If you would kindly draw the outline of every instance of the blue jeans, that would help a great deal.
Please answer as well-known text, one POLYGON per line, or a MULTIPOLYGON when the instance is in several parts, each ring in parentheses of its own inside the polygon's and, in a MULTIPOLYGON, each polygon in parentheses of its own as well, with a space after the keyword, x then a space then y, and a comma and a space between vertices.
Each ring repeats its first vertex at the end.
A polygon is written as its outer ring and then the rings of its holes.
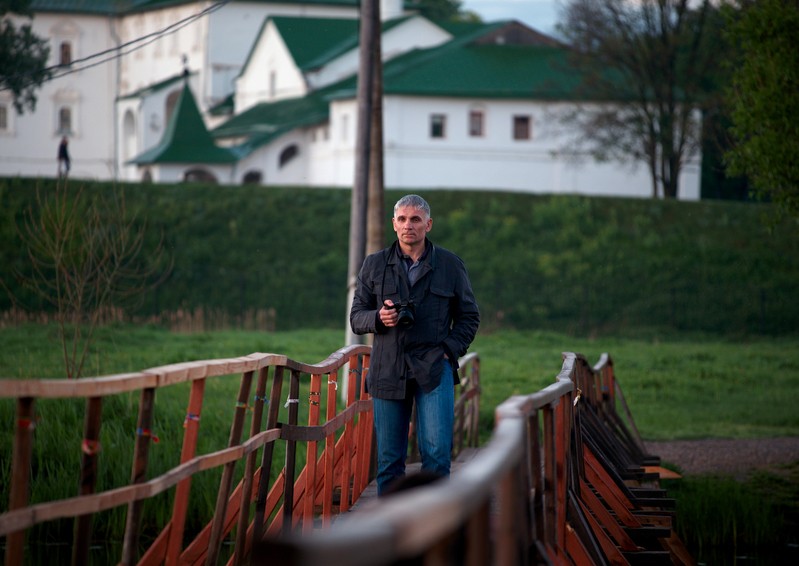
POLYGON ((429 393, 425 393, 414 383, 408 383, 408 390, 405 400, 373 399, 375 432, 377 444, 377 475, 378 495, 382 495, 391 482, 405 475, 405 462, 407 457, 409 428, 414 400, 417 407, 416 431, 422 463, 422 470, 442 476, 449 476, 450 470, 454 413, 454 385, 453 370, 448 360, 442 360, 444 368, 439 386, 429 393))

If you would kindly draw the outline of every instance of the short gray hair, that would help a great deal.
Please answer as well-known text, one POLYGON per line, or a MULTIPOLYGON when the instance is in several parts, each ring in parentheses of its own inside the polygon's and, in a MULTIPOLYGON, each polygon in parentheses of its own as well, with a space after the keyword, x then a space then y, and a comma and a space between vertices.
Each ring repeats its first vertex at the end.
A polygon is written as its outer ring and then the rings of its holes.
POLYGON ((394 206, 394 213, 395 217, 399 208, 409 206, 418 209, 423 210, 426 214, 428 218, 431 217, 431 210, 429 204, 420 195, 410 194, 399 199, 394 206))

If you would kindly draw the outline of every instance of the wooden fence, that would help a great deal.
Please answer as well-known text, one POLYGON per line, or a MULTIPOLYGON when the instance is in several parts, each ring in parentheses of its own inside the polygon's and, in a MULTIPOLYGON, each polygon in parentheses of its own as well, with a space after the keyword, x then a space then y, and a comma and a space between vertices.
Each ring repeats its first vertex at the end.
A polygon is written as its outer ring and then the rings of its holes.
MULTIPOLYGON (((277 354, 254 354, 240 358, 181 363, 130 374, 72 380, 0 380, 0 398, 13 398, 16 403, 16 424, 14 434, 9 507, 0 516, 0 536, 6 536, 5 565, 14 566, 24 564, 26 531, 35 525, 56 519, 74 518, 73 565, 88 564, 94 514, 116 507, 127 506, 125 534, 119 564, 218 564, 224 538, 236 540, 229 564, 245 564, 254 540, 297 531, 307 533, 315 528, 329 526, 333 516, 351 508, 370 481, 372 442, 371 401, 364 388, 371 347, 353 346, 341 349, 316 365, 297 362, 277 354), (81 457, 78 494, 68 499, 31 503, 29 499, 37 400, 86 398, 81 457), (103 399, 110 395, 137 391, 140 397, 130 485, 96 493, 98 462, 103 455, 100 444, 103 399), (179 465, 152 479, 147 476, 157 390, 182 383, 189 384, 179 465), (211 380, 241 374, 227 447, 198 456, 197 452, 206 387, 211 380), (214 512, 205 528, 184 545, 192 475, 215 468, 223 469, 214 512), (139 556, 142 509, 146 501, 167 491, 172 498, 172 514, 155 541, 139 556), (276 443, 285 444, 284 466, 273 473, 276 443), (346 403, 339 401, 340 373, 346 371, 346 403), (300 405, 308 417, 307 427, 299 424, 300 405), (236 487, 234 477, 239 462, 244 466, 236 487), (284 401, 284 381, 288 379, 288 393, 284 401), (248 418, 249 434, 242 439, 248 418)), ((476 446, 479 406, 479 358, 472 354, 461 360, 461 383, 456 403, 455 447, 476 446)))
POLYGON ((674 532, 675 505, 657 485, 660 477, 671 473, 659 466, 659 459, 646 453, 614 373, 611 357, 604 355, 594 368, 579 354, 567 353, 554 383, 539 392, 511 397, 495 409, 496 423, 490 442, 446 482, 414 488, 337 521, 330 530, 305 537, 292 535, 261 541, 254 551, 253 564, 370 566, 404 564, 444 565, 461 564, 470 566, 551 564, 556 565, 626 565, 691 564, 695 563, 674 532))
MULTIPOLYGON (((77 380, 0 380, 0 396, 16 400, 16 419, 9 509, 0 515, 0 536, 6 536, 6 565, 23 564, 26 530, 42 522, 62 518, 74 518, 73 564, 85 564, 92 539, 92 515, 114 507, 127 506, 125 537, 120 564, 312 564, 361 565, 419 564, 516 565, 543 564, 693 564, 692 558, 674 533, 675 506, 658 484, 663 471, 656 456, 647 455, 614 373, 612 359, 605 354, 593 368, 580 354, 565 353, 561 371, 550 386, 530 394, 511 397, 495 409, 495 428, 489 442, 449 480, 415 488, 342 516, 355 503, 370 480, 372 437, 371 402, 363 387, 371 350, 362 345, 342 349, 313 366, 272 354, 255 354, 242 358, 185 363, 124 375, 77 380), (80 483, 76 498, 30 504, 28 498, 36 401, 42 398, 86 398, 80 483), (131 484, 95 494, 103 397, 132 390, 140 394, 131 484), (180 465, 148 481, 148 457, 156 389, 189 383, 180 465), (201 455, 196 454, 205 387, 211 378, 242 374, 227 448, 201 455), (223 469, 213 518, 187 545, 183 542, 192 475, 214 468, 223 469), (173 500, 173 512, 156 540, 139 556, 139 533, 143 502, 166 491, 173 500), (338 374, 346 370, 347 403, 337 403, 338 374), (285 445, 285 464, 272 474, 276 443, 285 445), (299 425, 299 407, 307 390, 308 426, 299 425), (224 539, 235 541, 231 557, 219 556, 224 539), (251 422, 248 439, 242 440, 247 415, 251 422), (237 461, 244 469, 234 489, 237 461), (287 376, 289 390, 283 406, 283 381, 287 376)), ((455 450, 477 446, 481 359, 472 353, 461 361, 461 383, 456 403, 455 450)))

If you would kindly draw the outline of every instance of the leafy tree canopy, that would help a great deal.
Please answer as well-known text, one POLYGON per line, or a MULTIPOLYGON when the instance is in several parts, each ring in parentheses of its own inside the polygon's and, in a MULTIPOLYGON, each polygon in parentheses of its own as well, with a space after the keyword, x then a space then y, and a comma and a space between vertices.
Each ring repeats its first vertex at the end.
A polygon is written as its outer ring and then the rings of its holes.
POLYGON ((727 154, 730 171, 735 174, 746 174, 760 196, 771 198, 778 206, 781 212, 799 218, 799 97, 799 2, 795 0, 745 0, 740 16, 729 26, 731 36, 743 54, 733 69, 733 79, 729 91, 733 125, 731 129, 736 145, 727 154))
POLYGON ((719 48, 711 1, 671 0, 568 0, 563 7, 558 28, 571 47, 572 62, 582 73, 581 95, 592 102, 566 117, 567 122, 577 126, 581 133, 573 149, 579 155, 584 151, 599 160, 639 161, 646 164, 651 174, 653 196, 676 198, 679 192, 679 177, 684 165, 698 154, 702 132, 697 110, 703 110, 713 86, 707 77, 715 77, 719 48), (610 101, 604 105, 596 101, 610 101))
POLYGON ((453 19, 457 19, 460 12, 462 2, 459 0, 419 0, 417 3, 417 8, 422 15, 432 20, 443 21, 453 19))
POLYGON ((51 75, 46 67, 49 54, 49 48, 47 40, 34 35, 30 22, 19 24, 20 17, 32 17, 30 9, 30 0, 0 0, 0 62, 0 91, 7 90, 12 93, 16 110, 21 114, 27 108, 34 111, 36 102, 35 90, 51 75), (18 16, 12 20, 11 15, 18 16))

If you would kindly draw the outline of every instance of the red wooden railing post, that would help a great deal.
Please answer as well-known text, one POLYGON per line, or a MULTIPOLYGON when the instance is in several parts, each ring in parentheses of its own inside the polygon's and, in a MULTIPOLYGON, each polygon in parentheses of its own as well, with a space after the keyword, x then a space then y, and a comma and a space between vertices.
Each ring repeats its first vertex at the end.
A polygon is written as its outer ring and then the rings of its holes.
MULTIPOLYGON (((9 497, 9 511, 25 508, 28 504, 30 488, 30 481, 33 435, 33 431, 35 427, 34 410, 34 399, 30 397, 19 397, 16 404, 16 422, 11 467, 11 481, 9 497)), ((24 553, 25 531, 21 530, 7 534, 5 554, 5 565, 10 566, 17 566, 23 563, 24 553)))
MULTIPOLYGON (((87 399, 84 429, 84 436, 82 441, 81 476, 79 490, 79 495, 86 495, 94 493, 97 479, 97 461, 100 448, 99 436, 102 419, 102 397, 91 397, 87 399)), ((76 518, 72 559, 73 566, 81 566, 88 563, 91 540, 91 530, 92 514, 85 514, 76 518)))
MULTIPOLYGON (((245 466, 239 516, 237 526, 236 539, 233 562, 237 566, 245 563, 250 503, 252 499, 253 486, 257 463, 257 450, 248 455, 245 466)), ((260 432, 265 400, 265 395, 269 372, 269 367, 261 367, 259 373, 253 404, 253 413, 250 431, 251 438, 260 432)))
MULTIPOLYGON (((182 542, 191 487, 191 476, 178 482, 173 505, 173 513, 169 529, 167 549, 165 562, 166 566, 177 566, 182 548, 182 542)), ((195 456, 199 431, 200 417, 204 398, 205 378, 193 380, 188 406, 180 462, 185 463, 195 456)))
MULTIPOLYGON (((236 462, 232 461, 224 465, 218 493, 208 547, 206 562, 207 566, 215 566, 218 558, 221 542, 223 535, 223 530, 236 462)), ((241 441, 241 436, 248 406, 247 402, 251 390, 253 371, 246 371, 242 376, 236 403, 234 416, 229 435, 228 447, 237 446, 241 441)))
MULTIPOLYGON (((135 500, 128 505, 122 555, 120 566, 127 566, 135 563, 138 544, 139 527, 141 520, 141 512, 144 500, 135 500)), ((134 452, 131 475, 131 484, 138 484, 145 481, 149 457, 149 450, 151 439, 142 435, 137 435, 134 447, 134 452)), ((155 388, 150 387, 142 390, 141 392, 137 425, 137 430, 151 430, 155 396, 155 388)))

